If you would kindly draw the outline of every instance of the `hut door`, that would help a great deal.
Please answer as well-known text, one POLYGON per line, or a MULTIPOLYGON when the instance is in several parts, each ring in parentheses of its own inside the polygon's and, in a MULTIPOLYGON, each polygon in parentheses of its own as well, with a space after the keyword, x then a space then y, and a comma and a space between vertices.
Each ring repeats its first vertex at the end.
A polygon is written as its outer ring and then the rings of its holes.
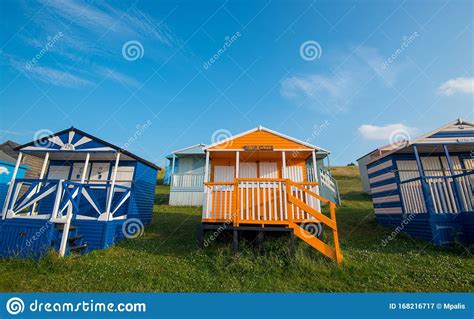
POLYGON ((257 178, 257 163, 240 163, 239 168, 239 178, 257 178))
MULTIPOLYGON (((133 166, 119 166, 117 171, 116 182, 117 185, 121 185, 123 186, 130 187, 133 180, 134 168, 133 166)), ((122 189, 117 189, 115 190, 120 192, 120 191, 124 192, 126 190, 122 189)), ((115 166, 112 167, 112 173, 114 170, 115 166)))
POLYGON ((97 182, 106 182, 108 178, 109 175, 110 163, 93 163, 91 167, 91 170, 90 181, 97 182))
POLYGON ((68 180, 69 176, 70 168, 69 166, 50 166, 49 169, 48 175, 48 179, 55 179, 64 180, 68 180))
MULTIPOLYGON (((84 169, 84 163, 75 163, 74 162, 71 176, 71 180, 76 181, 80 181, 82 177, 84 169)), ((89 165, 89 170, 86 175, 86 179, 88 178, 90 171, 90 167, 89 165)))
POLYGON ((267 178, 271 179, 278 178, 278 170, 277 163, 275 162, 260 162, 259 165, 259 172, 260 178, 267 178))
POLYGON ((215 166, 214 169, 214 182, 233 182, 235 174, 235 167, 233 166, 215 166))
POLYGON ((303 178, 303 173, 302 166, 288 166, 286 169, 286 174, 287 178, 294 182, 298 183, 302 183, 304 181, 303 178))

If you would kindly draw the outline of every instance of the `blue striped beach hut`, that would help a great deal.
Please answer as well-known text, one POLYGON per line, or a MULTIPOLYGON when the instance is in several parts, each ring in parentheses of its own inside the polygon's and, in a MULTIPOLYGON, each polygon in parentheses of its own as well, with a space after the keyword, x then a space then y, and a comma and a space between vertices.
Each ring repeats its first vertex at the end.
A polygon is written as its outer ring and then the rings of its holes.
POLYGON ((368 178, 376 219, 378 223, 394 228, 398 232, 403 231, 415 237, 432 242, 437 245, 450 245, 457 241, 469 246, 474 240, 474 198, 473 193, 474 185, 474 124, 458 119, 436 130, 426 134, 410 142, 401 143, 398 147, 371 160, 367 165, 368 178))
POLYGON ((19 154, 3 207, 0 225, 0 256, 40 257, 52 248, 58 251, 61 256, 74 252, 84 253, 96 249, 103 249, 126 237, 133 237, 143 230, 143 225, 151 223, 157 172, 159 167, 119 147, 73 127, 18 147, 19 154), (22 178, 18 173, 23 155, 33 154, 44 159, 39 178, 22 178))

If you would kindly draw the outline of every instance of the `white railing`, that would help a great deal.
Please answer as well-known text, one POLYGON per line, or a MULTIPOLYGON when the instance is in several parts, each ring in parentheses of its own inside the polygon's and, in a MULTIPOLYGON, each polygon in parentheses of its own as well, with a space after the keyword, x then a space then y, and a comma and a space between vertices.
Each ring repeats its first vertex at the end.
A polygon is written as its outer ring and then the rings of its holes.
POLYGON ((234 183, 207 183, 205 193, 205 201, 203 209, 203 218, 207 219, 220 220, 231 220, 233 217, 232 210, 233 212, 233 203, 234 183))
POLYGON ((173 174, 171 177, 171 182, 170 186, 174 188, 194 188, 203 187, 204 179, 204 175, 202 174, 173 174))
POLYGON ((400 187, 402 200, 403 200, 404 209, 406 213, 425 213, 427 212, 425 203, 423 195, 423 192, 420 180, 413 180, 405 183, 401 183, 400 187))

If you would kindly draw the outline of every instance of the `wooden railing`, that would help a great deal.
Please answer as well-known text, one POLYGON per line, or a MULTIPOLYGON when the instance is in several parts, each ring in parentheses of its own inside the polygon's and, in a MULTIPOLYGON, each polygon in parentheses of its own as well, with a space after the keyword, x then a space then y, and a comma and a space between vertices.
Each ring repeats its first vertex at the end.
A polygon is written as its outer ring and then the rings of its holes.
POLYGON ((428 193, 425 195, 430 197, 431 209, 435 214, 448 213, 472 212, 474 208, 473 189, 468 177, 474 172, 467 172, 452 176, 432 176, 418 177, 400 182, 400 188, 406 214, 407 213, 427 213, 427 204, 423 192, 428 193))
POLYGON ((231 223, 237 227, 243 224, 255 224, 263 226, 270 225, 282 225, 292 228, 295 234, 320 252, 339 263, 343 260, 339 247, 335 210, 335 204, 316 193, 316 187, 319 183, 296 183, 286 179, 249 179, 241 178, 228 183, 210 182, 205 184, 205 201, 202 218, 202 222, 222 222, 231 223), (326 226, 332 231, 334 248, 331 247, 317 238, 303 226, 308 223, 317 224, 326 226), (330 216, 324 215, 319 209, 321 201, 329 206, 330 216))

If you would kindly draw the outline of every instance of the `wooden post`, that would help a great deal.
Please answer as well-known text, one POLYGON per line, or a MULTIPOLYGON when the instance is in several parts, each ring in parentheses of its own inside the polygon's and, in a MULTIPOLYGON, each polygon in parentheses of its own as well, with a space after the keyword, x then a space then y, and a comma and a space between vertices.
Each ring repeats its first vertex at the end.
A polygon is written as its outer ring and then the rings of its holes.
MULTIPOLYGON (((42 180, 44 177, 46 170, 47 165, 49 160, 49 152, 46 152, 42 167, 39 177, 40 180, 42 180)), ((31 214, 32 215, 36 215, 36 213, 35 211, 37 206, 37 202, 35 202, 32 207, 31 214)), ((38 185, 36 190, 35 193, 38 193, 43 185, 41 181, 40 183, 38 185)))
MULTIPOLYGON (((202 217, 207 218, 208 218, 208 202, 207 200, 208 188, 205 184, 204 186, 203 203, 203 208, 202 217)), ((204 169, 204 183, 207 183, 209 180, 209 169, 210 151, 206 149, 205 171, 204 169)))
POLYGON ((109 221, 110 217, 110 211, 111 209, 112 201, 114 194, 114 189, 116 181, 117 174, 120 158, 120 152, 117 152, 113 174, 111 183, 110 188, 110 192, 107 204, 106 212, 107 214, 107 219, 105 220, 109 221))
POLYGON ((21 151, 18 156, 16 164, 14 170, 9 186, 2 212, 2 219, 5 219, 7 215, 10 203, 10 199, 13 188, 18 170, 21 163, 23 153, 21 151))
MULTIPOLYGON (((313 171, 315 181, 319 183, 318 176, 317 172, 318 172, 317 166, 316 153, 314 149, 312 152, 313 171)), ((316 199, 316 210, 321 211, 321 204, 319 199, 316 199)), ((320 195, 319 186, 319 185, 320 184, 316 185, 316 194, 319 195, 320 195)))
POLYGON ((90 153, 87 153, 85 162, 84 164, 83 173, 81 177, 81 184, 84 184, 87 173, 87 171, 89 163, 90 157, 90 153))
POLYGON ((235 178, 239 178, 239 174, 240 158, 240 152, 238 151, 236 151, 236 163, 235 178))
POLYGON ((334 223, 333 235, 334 245, 335 255, 336 261, 339 265, 341 263, 343 259, 340 248, 338 234, 336 218, 335 209, 335 204, 331 202, 329 203, 330 209, 330 216, 334 223))
POLYGON ((285 151, 282 151, 282 176, 283 178, 287 178, 286 163, 286 155, 285 151))
POLYGON ((419 173, 422 187, 423 198, 426 204, 427 212, 428 214, 434 213, 434 205, 433 205, 429 187, 426 181, 421 161, 418 151, 417 146, 413 145, 414 154, 416 160, 419 173))
MULTIPOLYGON (((453 184, 453 186, 455 190, 455 199, 457 204, 459 208, 462 212, 467 212, 467 210, 464 206, 464 204, 458 183, 457 179, 454 177, 456 173, 455 172, 452 163, 450 155, 448 150, 447 145, 443 145, 443 147, 447 161, 450 172, 452 176, 453 184)), ((447 184, 448 183, 450 181, 446 180, 447 184)))
POLYGON ((173 185, 173 177, 175 168, 175 164, 176 156, 177 155, 173 154, 172 163, 170 178, 170 187, 174 186, 173 185))

